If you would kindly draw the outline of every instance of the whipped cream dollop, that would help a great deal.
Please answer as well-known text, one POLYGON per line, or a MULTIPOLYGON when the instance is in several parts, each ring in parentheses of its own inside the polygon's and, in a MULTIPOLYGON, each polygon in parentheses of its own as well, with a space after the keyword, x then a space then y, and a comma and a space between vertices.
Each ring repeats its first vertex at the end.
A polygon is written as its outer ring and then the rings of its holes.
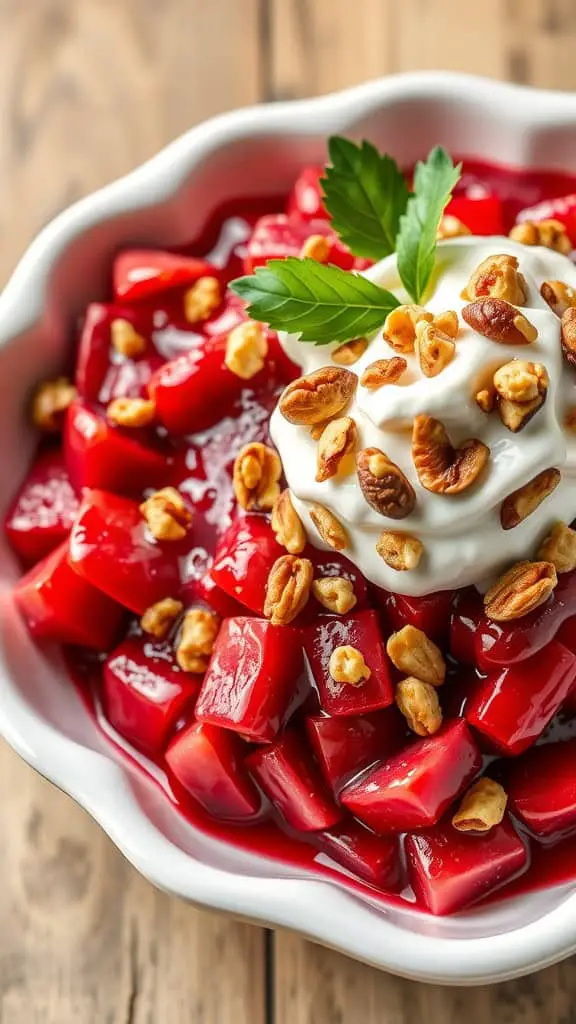
MULTIPOLYGON (((401 521, 382 516, 366 502, 353 468, 321 483, 316 481, 318 444, 308 427, 288 423, 277 406, 271 421, 272 438, 280 454, 293 502, 313 545, 326 548, 308 515, 312 504, 325 506, 349 532, 350 544, 343 552, 370 581, 387 590, 413 596, 474 584, 483 590, 514 561, 534 558, 540 542, 558 519, 570 524, 576 515, 576 434, 564 429, 567 412, 576 408, 576 375, 561 355, 560 320, 539 294, 542 282, 558 280, 576 288, 576 268, 568 257, 545 248, 524 246, 503 237, 462 237, 439 244, 433 282, 424 308, 435 314, 455 309, 460 319, 454 358, 435 378, 422 375, 416 353, 402 354, 409 364, 400 381, 372 391, 359 385, 345 413, 356 421, 359 448, 377 447, 402 469, 416 492, 415 509, 401 521), (527 300, 521 310, 538 331, 537 340, 524 346, 500 344, 474 331, 463 319, 460 312, 469 300, 461 298, 470 276, 484 259, 499 254, 515 255, 527 284, 527 300), (420 485, 411 454, 411 425, 418 414, 427 414, 443 423, 454 447, 471 438, 480 439, 491 450, 487 467, 475 483, 461 493, 450 495, 431 493, 420 485), (550 378, 545 404, 522 430, 514 434, 503 424, 497 412, 483 413, 474 397, 496 369, 514 358, 543 364, 550 378), (499 511, 505 498, 551 466, 561 471, 561 482, 536 510, 513 529, 503 530, 499 511), (401 572, 392 568, 377 554, 376 545, 382 530, 408 533, 421 541, 425 551, 416 569, 401 572)), ((288 356, 301 367, 303 375, 333 363, 331 353, 338 345, 316 346, 298 341, 298 335, 283 335, 280 340, 288 356)), ((394 254, 365 272, 366 276, 394 292, 401 302, 409 302, 398 275, 394 254)), ((360 377, 369 363, 396 355, 379 330, 359 360, 347 368, 360 377)))

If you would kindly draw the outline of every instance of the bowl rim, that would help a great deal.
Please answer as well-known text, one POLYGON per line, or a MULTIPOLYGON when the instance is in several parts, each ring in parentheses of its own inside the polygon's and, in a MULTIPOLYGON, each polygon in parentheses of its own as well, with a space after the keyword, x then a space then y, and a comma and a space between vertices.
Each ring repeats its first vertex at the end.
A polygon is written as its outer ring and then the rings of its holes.
MULTIPOLYGON (((576 952, 576 891, 538 919, 511 932, 476 938, 443 938, 433 933, 425 935, 397 926, 382 912, 326 881, 309 877, 266 877, 229 872, 197 861, 166 838, 139 807, 119 764, 65 736, 34 712, 12 681, 6 658, 0 649, 0 733, 24 760, 76 801, 98 822, 130 862, 155 885, 204 907, 226 911, 259 924, 287 927, 348 955, 407 978, 446 984, 476 984, 510 979, 551 964, 576 952)), ((72 205, 41 230, 25 252, 0 297, 0 348, 36 325, 42 316, 51 269, 74 239, 103 221, 167 201, 205 158, 230 143, 253 135, 278 136, 297 126, 300 134, 318 134, 318 117, 341 128, 343 120, 353 122, 375 110, 412 99, 458 104, 465 100, 513 119, 524 130, 576 125, 576 94, 519 86, 470 75, 437 71, 407 73, 380 79, 322 97, 255 106, 217 116, 188 131, 134 171, 72 205)))

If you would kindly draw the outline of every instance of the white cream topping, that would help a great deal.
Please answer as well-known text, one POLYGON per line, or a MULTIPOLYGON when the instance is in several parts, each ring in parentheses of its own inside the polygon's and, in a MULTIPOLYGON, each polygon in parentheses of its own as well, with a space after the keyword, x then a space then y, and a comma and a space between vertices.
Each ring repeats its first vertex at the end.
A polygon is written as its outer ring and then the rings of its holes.
MULTIPOLYGON (((539 294, 544 280, 559 280, 576 288, 576 268, 569 258, 548 249, 524 246, 502 237, 462 237, 439 244, 433 287, 425 307, 434 314, 456 309, 460 322, 454 360, 434 379, 423 376, 415 354, 404 355, 409 366, 400 383, 372 391, 360 386, 346 413, 355 419, 359 437, 358 448, 378 447, 401 468, 416 490, 416 508, 405 520, 393 520, 379 514, 366 503, 354 471, 320 483, 315 480, 317 469, 317 444, 307 427, 292 425, 276 408, 271 421, 272 438, 278 449, 294 503, 313 545, 325 547, 309 518, 308 507, 315 502, 327 507, 349 531, 350 545, 343 553, 374 583, 390 591, 415 596, 471 584, 483 588, 514 561, 535 556, 538 545, 556 520, 570 523, 576 515, 576 435, 563 429, 567 411, 576 407, 576 375, 561 356, 560 321, 539 294), (524 313, 538 331, 538 340, 525 346, 505 346, 479 335, 459 315, 466 302, 460 296, 471 274, 486 257, 502 253, 516 255, 529 288, 524 313), (431 493, 420 486, 411 455, 411 425, 417 414, 427 414, 443 422, 454 446, 469 438, 480 438, 490 449, 489 465, 477 482, 457 496, 431 493), (497 412, 483 413, 473 398, 490 372, 514 358, 543 363, 550 379, 546 402, 524 429, 514 435, 503 425, 497 412), (561 470, 561 483, 536 511, 512 530, 502 530, 499 511, 505 497, 551 466, 561 470), (389 567, 376 553, 376 542, 383 529, 414 534, 424 544, 424 554, 417 569, 400 572, 389 567)), ((338 345, 318 346, 299 342, 297 335, 285 335, 280 338, 286 353, 307 373, 332 363, 331 353, 338 345)), ((398 278, 395 256, 390 256, 367 271, 365 275, 393 291, 401 301, 408 301, 398 278)), ((396 355, 379 331, 371 340, 366 352, 350 369, 360 377, 368 363, 396 355)))

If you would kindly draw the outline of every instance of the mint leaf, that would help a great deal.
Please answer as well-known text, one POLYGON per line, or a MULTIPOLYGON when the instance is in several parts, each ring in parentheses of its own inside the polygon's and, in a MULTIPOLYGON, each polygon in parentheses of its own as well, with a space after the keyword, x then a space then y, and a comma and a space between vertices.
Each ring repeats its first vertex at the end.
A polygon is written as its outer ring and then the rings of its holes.
POLYGON ((326 176, 320 181, 324 191, 324 204, 331 217, 332 225, 344 243, 357 255, 378 260, 395 251, 400 218, 407 208, 409 192, 405 178, 392 156, 380 154, 374 146, 365 140, 359 146, 349 140, 336 136, 329 139, 329 152, 331 163, 326 169, 326 176))
POLYGON ((416 166, 414 178, 414 193, 400 222, 400 229, 396 244, 399 273, 404 286, 414 302, 421 303, 431 277, 435 260, 437 230, 443 213, 461 173, 461 165, 455 167, 450 156, 443 147, 437 146, 431 152, 425 162, 419 162, 416 166))
POLYGON ((271 260, 264 266, 257 268, 254 274, 236 279, 229 285, 232 290, 248 303, 248 316, 267 324, 273 329, 301 334, 300 340, 320 345, 345 341, 372 334, 381 327, 390 311, 400 304, 393 294, 366 278, 331 265, 322 264, 314 260, 290 257, 271 260))

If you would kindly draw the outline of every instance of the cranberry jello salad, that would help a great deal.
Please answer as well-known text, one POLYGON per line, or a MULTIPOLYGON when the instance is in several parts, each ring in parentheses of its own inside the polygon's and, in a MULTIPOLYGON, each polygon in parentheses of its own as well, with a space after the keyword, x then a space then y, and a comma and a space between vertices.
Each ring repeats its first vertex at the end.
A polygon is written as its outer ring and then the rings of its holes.
POLYGON ((526 172, 454 160, 438 146, 408 174, 370 143, 331 138, 328 166, 304 168, 288 198, 235 201, 212 217, 202 238, 181 251, 127 250, 113 258, 111 301, 91 303, 78 330, 74 375, 40 383, 31 398, 31 417, 42 434, 36 459, 8 512, 5 533, 27 572, 16 585, 14 599, 33 637, 63 645, 71 677, 119 757, 134 758, 196 826, 222 839, 311 870, 376 900, 412 902, 422 912, 450 914, 491 896, 573 878, 576 849, 576 533, 572 528, 576 507, 576 180, 558 172, 526 172))

